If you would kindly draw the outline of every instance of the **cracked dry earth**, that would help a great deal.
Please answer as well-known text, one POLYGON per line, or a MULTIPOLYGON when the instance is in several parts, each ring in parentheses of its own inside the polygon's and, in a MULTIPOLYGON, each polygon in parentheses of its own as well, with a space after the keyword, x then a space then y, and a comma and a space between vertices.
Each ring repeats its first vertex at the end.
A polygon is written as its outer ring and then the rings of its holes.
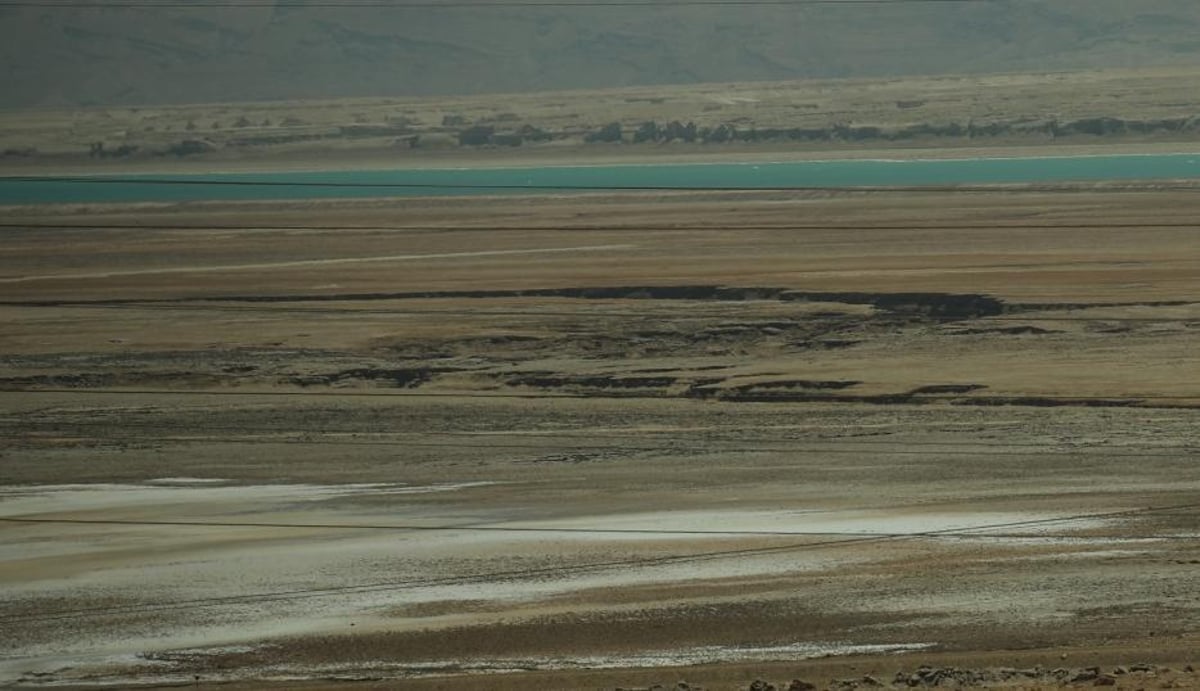
POLYGON ((1194 193, 1125 188, 942 193, 779 194, 166 205, 8 210, 0 251, 0 465, 0 683, 22 686, 222 685, 226 688, 672 688, 747 689, 754 683, 838 688, 966 685, 1029 688, 1110 684, 1119 688, 1194 687, 1200 586, 1200 442, 1200 277, 1194 193))

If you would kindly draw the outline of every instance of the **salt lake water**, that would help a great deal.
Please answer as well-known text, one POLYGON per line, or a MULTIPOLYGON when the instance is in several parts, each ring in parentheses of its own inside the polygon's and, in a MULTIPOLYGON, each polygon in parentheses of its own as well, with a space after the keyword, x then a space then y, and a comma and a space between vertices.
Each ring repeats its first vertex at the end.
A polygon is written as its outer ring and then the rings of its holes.
POLYGON ((194 201, 205 200, 294 200, 298 199, 503 194, 640 189, 757 189, 967 185, 1200 179, 1200 153, 1111 155, 953 159, 877 160, 873 159, 744 163, 690 163, 623 165, 315 171, 262 173, 101 175, 62 177, 0 177, 0 204, 194 201))

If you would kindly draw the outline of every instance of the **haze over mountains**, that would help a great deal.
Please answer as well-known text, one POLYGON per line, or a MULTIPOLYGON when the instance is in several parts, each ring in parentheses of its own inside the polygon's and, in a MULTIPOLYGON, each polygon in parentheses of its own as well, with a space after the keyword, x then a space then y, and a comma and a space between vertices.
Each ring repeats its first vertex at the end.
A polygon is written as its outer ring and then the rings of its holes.
POLYGON ((294 5, 215 7, 13 7, 0 9, 0 60, 4 75, 0 107, 152 104, 279 99, 464 94, 644 85, 864 76, 1054 70, 1172 64, 1200 64, 1200 3, 1193 0, 1008 0, 850 5, 602 7, 507 7, 499 0, 496 8, 298 7, 294 5))

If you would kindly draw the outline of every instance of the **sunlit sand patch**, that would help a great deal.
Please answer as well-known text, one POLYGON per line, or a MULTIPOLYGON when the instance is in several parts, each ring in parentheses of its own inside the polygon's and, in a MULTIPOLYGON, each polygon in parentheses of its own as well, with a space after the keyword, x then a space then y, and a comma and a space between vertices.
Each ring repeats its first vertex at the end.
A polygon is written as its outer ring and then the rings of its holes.
POLYGON ((232 481, 220 478, 171 477, 164 477, 147 480, 142 484, 148 485, 161 486, 184 486, 207 485, 218 485, 231 483, 232 481))
POLYGON ((259 506, 269 501, 315 501, 354 496, 413 494, 452 491, 495 484, 490 482, 444 483, 432 485, 411 485, 387 483, 359 483, 332 485, 290 484, 258 485, 225 485, 225 480, 194 478, 160 478, 141 484, 73 484, 0 487, 0 516, 14 517, 24 514, 130 508, 144 509, 157 504, 173 504, 250 501, 259 506))
MULTIPOLYGON (((759 647, 751 646, 703 646, 673 650, 603 656, 566 657, 511 661, 529 665, 536 669, 604 669, 646 667, 670 667, 729 662, 758 662, 800 660, 831 656, 895 653, 921 650, 933 647, 934 643, 890 644, 854 644, 842 642, 818 642, 759 647)), ((518 669, 518 665, 509 665, 518 669)))
POLYGON ((548 522, 513 522, 500 525, 518 529, 589 530, 584 539, 662 539, 665 534, 676 533, 698 539, 706 536, 723 537, 740 534, 753 535, 790 535, 899 536, 967 532, 986 539, 990 530, 1016 530, 1034 536, 1044 533, 1100 527, 1106 523, 1103 519, 1021 512, 979 512, 843 511, 779 510, 748 511, 744 510, 715 510, 711 511, 675 511, 581 517, 548 522))
MULTIPOLYGON (((132 602, 164 603, 233 595, 238 599, 206 606, 200 618, 193 609, 165 610, 149 631, 115 638, 110 631, 75 638, 68 651, 57 645, 29 644, 20 651, 26 662, 88 659, 137 651, 163 651, 240 644, 344 630, 353 622, 361 633, 442 625, 434 618, 396 616, 405 607, 433 602, 485 602, 503 608, 576 597, 589 591, 830 572, 890 558, 891 550, 844 548, 857 542, 888 543, 893 537, 927 540, 938 549, 954 549, 948 534, 969 535, 968 540, 1026 540, 1030 546, 1067 551, 1096 545, 1069 542, 1073 531, 1106 525, 1106 520, 1050 513, 894 510, 834 510, 813 506, 796 509, 655 511, 531 521, 503 521, 504 515, 479 514, 472 526, 425 531, 309 532, 250 531, 243 542, 220 542, 243 534, 215 527, 181 534, 177 529, 121 532, 107 538, 106 549, 157 545, 142 562, 112 565, 88 536, 55 540, 64 552, 45 555, 53 559, 71 557, 75 549, 83 566, 69 577, 58 567, 11 589, 11 597, 82 597, 91 592, 130 596, 132 602), (257 594, 312 589, 311 574, 321 574, 319 594, 258 601, 257 594), (470 569, 445 569, 458 560, 469 560, 470 569), (1016 531, 1019 535, 988 535, 989 530, 1016 531)), ((184 478, 160 478, 143 484, 63 485, 0 488, 0 517, 74 511, 172 513, 233 505, 253 507, 246 520, 299 505, 305 508, 287 520, 309 522, 346 520, 344 512, 320 500, 465 490, 490 483, 293 485, 230 485, 184 478)), ((824 655, 882 651, 845 644, 799 644, 764 648, 710 647, 573 658, 431 661, 424 667, 398 663, 385 674, 406 675, 519 670, 689 665, 704 662, 792 659, 824 655)), ((377 509, 355 505, 355 521, 386 515, 386 522, 405 523, 395 502, 377 509)), ((451 507, 443 516, 425 516, 429 506, 419 511, 431 525, 463 509, 451 507)), ((269 674, 304 676, 313 671, 269 669, 269 674)), ((944 606, 969 609, 980 605, 965 600, 944 606)), ((31 545, 11 545, 29 557, 31 545)), ((471 616, 452 612, 462 624, 471 616)))
MULTIPOLYGON (((665 667, 682 667, 702 664, 795 661, 837 656, 890 654, 924 650, 934 647, 934 643, 884 644, 860 644, 845 642, 800 642, 785 645, 763 646, 703 646, 636 653, 615 653, 610 655, 548 656, 432 660, 408 662, 370 661, 341 665, 278 664, 232 670, 206 670, 203 677, 206 682, 252 679, 276 681, 308 680, 315 677, 345 681, 380 677, 400 679, 468 674, 497 674, 539 671, 665 667)), ((131 682, 188 683, 195 679, 188 665, 229 654, 249 653, 259 649, 252 646, 217 646, 176 650, 159 654, 111 656, 48 666, 28 665, 13 677, 14 682, 34 682, 39 686, 105 686, 131 682)))

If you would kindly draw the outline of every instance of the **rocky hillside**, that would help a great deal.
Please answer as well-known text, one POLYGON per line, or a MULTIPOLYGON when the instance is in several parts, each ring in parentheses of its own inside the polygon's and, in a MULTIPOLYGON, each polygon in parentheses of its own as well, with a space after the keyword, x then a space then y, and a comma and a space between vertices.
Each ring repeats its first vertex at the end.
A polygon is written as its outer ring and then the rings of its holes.
POLYGON ((1200 58, 1200 4, 1192 0, 995 0, 991 2, 760 6, 408 8, 396 7, 296 7, 296 3, 215 7, 0 7, 0 55, 4 76, 0 107, 150 104, 381 95, 458 94, 826 77, 1048 70, 1160 64, 1195 64, 1200 58))

